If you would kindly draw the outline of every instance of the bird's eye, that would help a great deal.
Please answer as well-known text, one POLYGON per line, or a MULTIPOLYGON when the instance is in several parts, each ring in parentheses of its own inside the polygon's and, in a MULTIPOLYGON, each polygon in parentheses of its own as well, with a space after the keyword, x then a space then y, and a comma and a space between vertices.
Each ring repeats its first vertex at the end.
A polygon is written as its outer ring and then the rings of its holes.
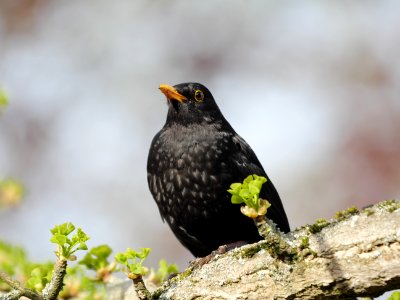
POLYGON ((202 91, 198 89, 198 90, 195 91, 194 97, 197 102, 202 102, 204 98, 204 95, 202 91))

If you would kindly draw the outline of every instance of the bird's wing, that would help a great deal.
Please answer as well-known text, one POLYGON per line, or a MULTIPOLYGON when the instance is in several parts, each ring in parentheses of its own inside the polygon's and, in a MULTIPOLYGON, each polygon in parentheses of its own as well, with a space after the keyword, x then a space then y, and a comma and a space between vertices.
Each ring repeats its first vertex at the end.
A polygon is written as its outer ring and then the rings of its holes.
POLYGON ((237 171, 242 180, 246 178, 249 175, 255 174, 267 178, 267 182, 263 185, 260 197, 267 200, 271 203, 271 207, 266 215, 275 222, 281 230, 286 232, 290 231, 288 220, 286 215, 279 195, 271 181, 268 177, 257 157, 254 152, 244 139, 237 134, 234 134, 232 138, 233 143, 237 150, 233 152, 231 159, 233 160, 233 164, 236 165, 237 171))

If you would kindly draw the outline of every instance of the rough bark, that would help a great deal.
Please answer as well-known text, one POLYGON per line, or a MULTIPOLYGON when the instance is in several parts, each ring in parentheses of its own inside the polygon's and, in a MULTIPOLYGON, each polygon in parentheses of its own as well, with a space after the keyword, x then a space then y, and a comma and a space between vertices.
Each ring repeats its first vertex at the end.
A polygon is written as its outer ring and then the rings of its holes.
POLYGON ((297 249, 297 254, 289 257, 281 257, 269 249, 267 241, 245 246, 215 257, 208 263, 200 267, 190 268, 165 285, 153 295, 158 299, 307 299, 339 299, 366 296, 376 296, 386 291, 400 288, 400 202, 387 201, 357 213, 350 211, 340 215, 338 220, 328 222, 319 222, 317 226, 305 226, 294 231, 287 236, 288 241, 297 249))

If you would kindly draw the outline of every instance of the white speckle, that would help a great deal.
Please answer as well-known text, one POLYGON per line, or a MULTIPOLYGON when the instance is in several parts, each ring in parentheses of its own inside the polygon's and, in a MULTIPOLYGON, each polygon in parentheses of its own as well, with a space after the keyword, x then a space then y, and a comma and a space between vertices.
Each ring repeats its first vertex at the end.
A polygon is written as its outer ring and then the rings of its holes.
POLYGON ((198 239, 188 233, 183 227, 180 226, 178 227, 185 235, 193 240, 198 242, 198 239))
POLYGON ((202 171, 201 174, 201 178, 203 183, 207 184, 207 176, 205 171, 202 171))
POLYGON ((179 190, 180 189, 182 185, 182 181, 180 176, 178 173, 176 176, 176 181, 178 185, 179 190))
POLYGON ((173 193, 174 191, 174 186, 171 182, 167 182, 166 185, 166 191, 169 193, 173 193))
POLYGON ((169 222, 170 224, 174 224, 175 221, 173 217, 170 215, 169 218, 169 222))
POLYGON ((188 192, 187 188, 183 187, 182 192, 181 192, 183 197, 186 197, 188 193, 188 192))
POLYGON ((169 173, 169 180, 172 181, 175 175, 174 172, 175 174, 174 170, 170 170, 169 173))
POLYGON ((184 160, 182 159, 178 159, 177 163, 177 167, 178 169, 182 169, 184 165, 184 160))
POLYGON ((151 179, 151 183, 153 192, 156 193, 157 193, 157 189, 156 180, 157 180, 155 175, 153 175, 151 179))
POLYGON ((195 169, 192 174, 195 180, 198 181, 199 181, 201 174, 199 170, 197 169, 195 169))
POLYGON ((158 203, 160 203, 161 199, 161 194, 160 193, 156 193, 156 197, 155 195, 156 201, 158 203))
POLYGON ((209 177, 211 181, 214 181, 212 182, 217 183, 217 181, 218 181, 216 176, 214 175, 210 175, 209 177))
POLYGON ((188 177, 184 177, 183 179, 186 185, 186 186, 190 186, 191 184, 191 182, 189 178, 188 177))

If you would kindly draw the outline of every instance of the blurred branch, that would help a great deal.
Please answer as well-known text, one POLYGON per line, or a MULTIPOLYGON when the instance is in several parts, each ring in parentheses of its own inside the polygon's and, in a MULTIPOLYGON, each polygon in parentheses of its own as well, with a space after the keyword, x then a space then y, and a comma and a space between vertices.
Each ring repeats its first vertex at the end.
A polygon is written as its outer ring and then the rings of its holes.
POLYGON ((24 296, 30 299, 35 300, 41 300, 44 298, 41 295, 34 291, 30 289, 22 287, 22 286, 19 282, 12 279, 9 275, 4 272, 0 270, 0 279, 2 280, 15 290, 10 292, 7 294, 0 296, 0 300, 7 300, 18 299, 24 296))

